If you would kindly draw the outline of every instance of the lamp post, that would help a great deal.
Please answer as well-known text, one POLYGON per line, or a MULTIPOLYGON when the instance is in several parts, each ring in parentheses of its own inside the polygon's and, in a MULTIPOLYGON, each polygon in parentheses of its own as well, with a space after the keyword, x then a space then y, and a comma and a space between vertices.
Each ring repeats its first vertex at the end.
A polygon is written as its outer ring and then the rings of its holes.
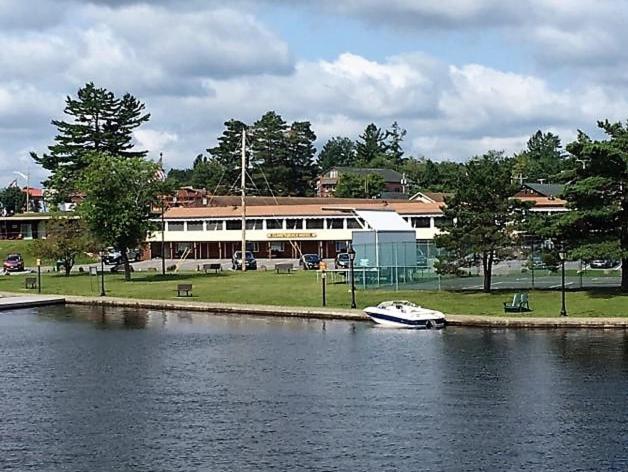
POLYGON ((106 296, 105 288, 104 275, 105 277, 104 266, 104 261, 105 251, 100 251, 101 267, 101 291, 100 296, 106 296))
POLYGON ((351 242, 348 243, 347 251, 350 260, 349 262, 350 268, 351 290, 352 302, 350 307, 354 309, 357 308, 355 298, 355 290, 354 267, 354 262, 356 254, 352 246, 351 242))
POLYGON ((567 255, 563 244, 559 250, 559 254, 561 261, 561 305, 560 316, 567 316, 566 306, 565 299, 565 265, 566 255, 567 255))
POLYGON ((321 274, 322 294, 322 306, 325 307, 326 305, 326 271, 322 269, 321 274))
POLYGON ((41 260, 39 257, 36 261, 37 268, 38 282, 37 280, 38 293, 41 293, 41 260))
POLYGON ((165 212, 164 197, 162 195, 161 204, 161 253, 162 259, 161 264, 162 272, 162 276, 165 276, 166 272, 165 248, 165 218, 164 214, 165 212))

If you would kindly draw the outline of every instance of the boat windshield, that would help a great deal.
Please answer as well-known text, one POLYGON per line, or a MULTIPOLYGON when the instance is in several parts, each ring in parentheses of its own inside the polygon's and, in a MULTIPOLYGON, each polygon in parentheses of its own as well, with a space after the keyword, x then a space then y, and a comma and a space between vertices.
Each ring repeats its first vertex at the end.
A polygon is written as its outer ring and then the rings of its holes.
POLYGON ((403 301, 387 301, 383 302, 378 305, 378 308, 387 308, 393 306, 398 307, 396 306, 417 307, 417 305, 411 302, 402 300, 403 301))

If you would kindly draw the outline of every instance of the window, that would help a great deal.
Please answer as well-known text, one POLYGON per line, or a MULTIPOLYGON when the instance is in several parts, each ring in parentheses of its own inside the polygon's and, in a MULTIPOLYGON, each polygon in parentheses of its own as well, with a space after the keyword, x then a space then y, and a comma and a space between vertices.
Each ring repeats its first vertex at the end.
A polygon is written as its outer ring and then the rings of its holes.
POLYGON ((189 221, 187 224, 187 230, 190 231, 203 231, 203 222, 201 221, 189 221))
POLYGON ((301 219, 286 219, 286 229, 290 230, 299 229, 303 229, 303 220, 301 219))
POLYGON ((440 217, 442 218, 435 219, 435 226, 440 228, 441 227, 449 227, 453 226, 453 220, 450 218, 444 218, 440 217))
POLYGON ((246 247, 247 251, 249 251, 255 253, 259 252, 259 243, 257 242, 247 242, 246 247))
POLYGON ((222 230, 223 228, 223 222, 218 220, 210 220, 206 222, 206 229, 207 231, 211 231, 222 230))
POLYGON ((411 219, 411 223, 412 227, 417 228, 429 228, 430 226, 430 217, 412 217, 411 219))
POLYGON ((306 229, 323 229, 324 219, 320 218, 322 219, 306 219, 306 229))
POLYGON ((345 242, 339 241, 341 242, 336 242, 336 252, 339 253, 346 252, 347 248, 347 243, 345 242))
POLYGON ((169 222, 168 221, 167 226, 168 231, 184 231, 184 223, 182 222, 169 222))
POLYGON ((271 243, 271 251, 278 252, 283 252, 284 250, 284 242, 274 241, 272 242, 271 243))
POLYGON ((266 228, 269 229, 283 229, 283 220, 281 219, 267 219, 266 222, 266 228))
POLYGON ((242 228, 241 224, 241 220, 227 220, 226 223, 226 229, 229 230, 241 230, 242 228))
POLYGON ((330 229, 343 229, 344 225, 344 219, 340 218, 335 218, 331 219, 327 219, 327 228, 330 229))
POLYGON ((357 229, 362 228, 362 226, 358 220, 357 218, 348 218, 347 221, 347 228, 350 229, 357 229))
POLYGON ((256 219, 252 220, 247 218, 246 223, 246 229, 249 230, 261 230, 263 221, 262 219, 256 219))

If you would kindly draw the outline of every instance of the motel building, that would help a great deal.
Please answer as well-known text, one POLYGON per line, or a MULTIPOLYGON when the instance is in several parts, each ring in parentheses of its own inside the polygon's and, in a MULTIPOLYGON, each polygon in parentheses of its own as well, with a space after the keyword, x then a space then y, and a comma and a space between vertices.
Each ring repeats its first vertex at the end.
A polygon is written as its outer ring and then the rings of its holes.
MULTIPOLYGON (((279 198, 273 201, 267 198, 247 198, 246 219, 247 249, 260 259, 284 258, 297 258, 303 254, 314 253, 324 258, 334 258, 338 253, 345 252, 348 242, 352 241, 353 230, 371 229, 367 223, 353 211, 357 210, 371 210, 394 211, 410 224, 416 233, 417 247, 428 257, 435 257, 433 240, 443 222, 442 210, 443 202, 424 198, 413 200, 385 200, 318 198, 279 198)), ((165 232, 157 231, 150 235, 146 243, 144 258, 162 257, 162 244, 166 258, 175 259, 184 256, 189 259, 228 259, 241 248, 242 225, 242 211, 237 199, 232 197, 216 197, 217 202, 208 202, 209 206, 183 207, 175 206, 164 211, 165 232)), ((563 201, 536 196, 527 197, 536 203, 534 211, 552 212, 565 210, 563 201)), ((154 220, 161 227, 161 216, 154 220)))

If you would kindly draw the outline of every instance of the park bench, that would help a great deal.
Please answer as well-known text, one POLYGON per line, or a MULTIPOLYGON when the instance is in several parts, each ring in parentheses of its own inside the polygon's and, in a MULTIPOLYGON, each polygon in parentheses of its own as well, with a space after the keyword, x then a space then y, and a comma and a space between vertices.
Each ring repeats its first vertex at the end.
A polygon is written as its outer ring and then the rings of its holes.
POLYGON ((513 297, 512 303, 504 302, 504 310, 506 313, 513 312, 527 312, 532 311, 529 306, 528 298, 528 294, 525 292, 517 292, 513 297))
POLYGON ((222 271, 222 267, 220 263, 210 263, 206 264, 203 264, 202 268, 206 275, 208 271, 214 271, 214 273, 218 274, 218 272, 222 271))
POLYGON ((277 263, 279 264, 275 264, 275 270, 277 274, 282 273, 291 273, 293 269, 293 264, 291 263, 277 263))
POLYGON ((185 296, 191 296, 192 294, 192 284, 178 284, 177 287, 177 295, 178 297, 185 296))
POLYGON ((33 289, 37 288, 37 279, 34 277, 27 277, 25 280, 25 285, 26 289, 33 289))

